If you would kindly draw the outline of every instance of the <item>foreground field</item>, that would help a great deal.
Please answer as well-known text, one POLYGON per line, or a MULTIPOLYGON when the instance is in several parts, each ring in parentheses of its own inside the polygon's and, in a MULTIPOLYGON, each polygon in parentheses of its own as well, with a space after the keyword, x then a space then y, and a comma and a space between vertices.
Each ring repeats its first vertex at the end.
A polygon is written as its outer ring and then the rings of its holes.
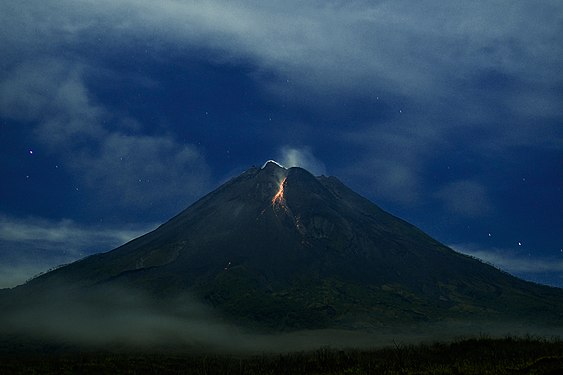
POLYGON ((30 351, 14 348, 0 353, 0 374, 200 374, 548 374, 552 375, 563 374, 563 341, 531 338, 508 338, 500 339, 480 338, 463 340, 446 344, 440 343, 403 346, 371 350, 333 350, 325 348, 316 351, 279 354, 265 354, 248 356, 211 354, 189 354, 156 352, 92 351, 30 351))

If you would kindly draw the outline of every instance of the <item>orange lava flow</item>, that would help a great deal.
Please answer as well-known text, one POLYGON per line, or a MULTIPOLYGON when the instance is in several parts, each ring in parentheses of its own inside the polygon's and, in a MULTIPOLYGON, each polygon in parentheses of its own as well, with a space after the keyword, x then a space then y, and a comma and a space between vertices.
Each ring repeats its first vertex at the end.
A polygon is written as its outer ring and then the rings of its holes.
POLYGON ((274 206, 277 204, 283 207, 284 207, 284 200, 285 202, 284 193, 284 187, 286 180, 286 178, 285 178, 281 181, 280 186, 278 191, 275 195, 272 200, 272 206, 274 206))

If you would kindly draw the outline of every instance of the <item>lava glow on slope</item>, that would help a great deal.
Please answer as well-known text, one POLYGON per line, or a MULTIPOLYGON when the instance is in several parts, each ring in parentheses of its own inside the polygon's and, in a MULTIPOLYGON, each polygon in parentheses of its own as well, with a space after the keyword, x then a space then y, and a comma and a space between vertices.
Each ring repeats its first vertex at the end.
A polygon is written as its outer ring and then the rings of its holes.
POLYGON ((272 200, 272 206, 275 207, 276 205, 281 207, 285 209, 284 187, 285 187, 286 178, 285 178, 281 181, 278 192, 275 195, 272 200))

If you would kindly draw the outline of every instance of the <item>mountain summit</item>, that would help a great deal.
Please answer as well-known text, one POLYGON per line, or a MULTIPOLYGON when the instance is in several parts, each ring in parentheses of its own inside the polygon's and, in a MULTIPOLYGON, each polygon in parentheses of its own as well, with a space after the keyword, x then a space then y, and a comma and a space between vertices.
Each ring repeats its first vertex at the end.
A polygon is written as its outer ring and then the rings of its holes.
POLYGON ((279 329, 380 327, 409 323, 451 320, 510 320, 524 323, 560 324, 563 320, 563 291, 523 281, 472 258, 455 252, 408 223, 384 211, 347 187, 335 177, 314 176, 301 167, 285 168, 273 161, 267 161, 262 168, 253 167, 219 187, 155 230, 110 252, 94 255, 43 275, 13 290, 13 294, 28 298, 63 284, 81 293, 116 285, 146 292, 156 300, 163 301, 188 293, 238 323, 279 329))

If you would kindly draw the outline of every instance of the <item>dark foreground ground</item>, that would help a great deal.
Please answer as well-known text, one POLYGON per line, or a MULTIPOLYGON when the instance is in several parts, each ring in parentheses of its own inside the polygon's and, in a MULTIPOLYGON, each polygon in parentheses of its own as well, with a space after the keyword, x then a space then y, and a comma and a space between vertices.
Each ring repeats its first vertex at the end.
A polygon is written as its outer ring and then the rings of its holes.
POLYGON ((45 350, 13 348, 0 351, 0 374, 552 374, 563 374, 563 341, 558 339, 516 338, 493 339, 481 338, 462 340, 446 344, 441 343, 412 345, 370 350, 332 350, 327 348, 309 352, 251 355, 189 354, 157 352, 93 351, 45 350))

